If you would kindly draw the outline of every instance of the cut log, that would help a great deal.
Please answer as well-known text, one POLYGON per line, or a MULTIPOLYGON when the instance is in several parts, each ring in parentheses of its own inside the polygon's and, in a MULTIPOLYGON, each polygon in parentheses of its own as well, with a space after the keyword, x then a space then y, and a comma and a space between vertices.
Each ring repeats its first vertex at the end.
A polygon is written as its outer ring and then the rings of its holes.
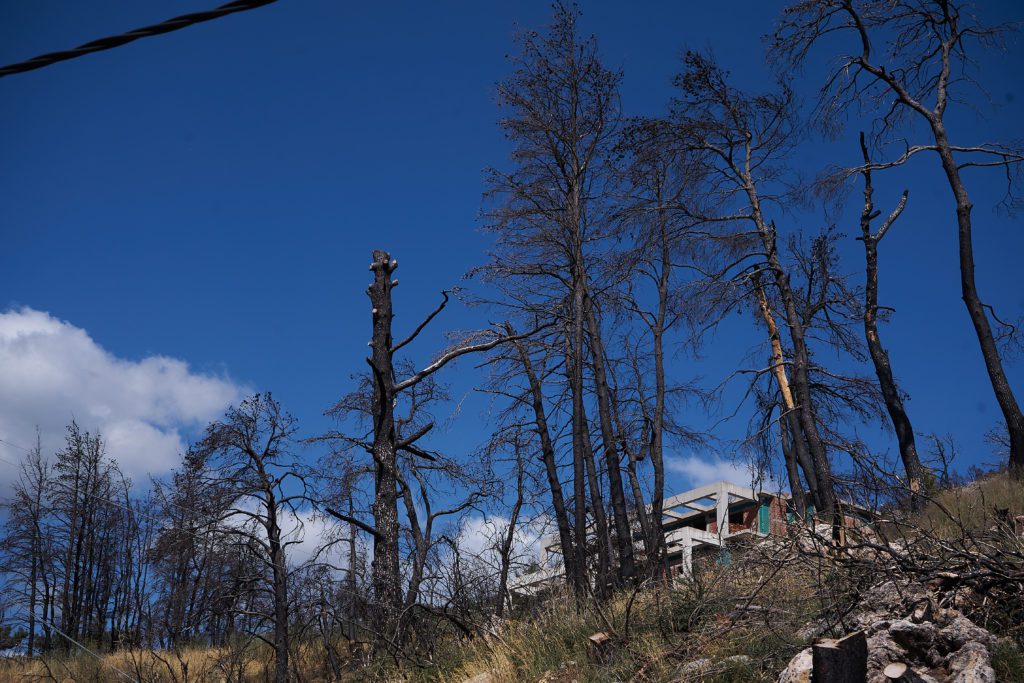
POLYGON ((883 673, 888 679, 896 681, 902 678, 907 671, 907 664, 899 662, 894 662, 885 667, 883 673))
POLYGON ((865 683, 867 675, 867 640, 864 631, 859 631, 837 640, 824 639, 812 645, 812 683, 865 683))

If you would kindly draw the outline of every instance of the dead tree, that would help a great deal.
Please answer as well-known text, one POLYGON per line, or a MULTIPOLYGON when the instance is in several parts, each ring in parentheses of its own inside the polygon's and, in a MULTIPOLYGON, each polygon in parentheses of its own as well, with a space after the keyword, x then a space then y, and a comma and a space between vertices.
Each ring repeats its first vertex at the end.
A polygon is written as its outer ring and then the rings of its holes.
MULTIPOLYGON (((490 494, 494 484, 485 452, 479 459, 464 458, 460 460, 435 450, 420 448, 416 454, 399 450, 397 476, 407 523, 404 529, 411 539, 407 562, 408 571, 403 612, 408 613, 421 602, 421 589, 433 579, 429 562, 438 540, 438 526, 463 512, 473 509, 490 494)), ((450 400, 450 396, 437 384, 435 376, 430 376, 408 389, 407 410, 395 419, 400 443, 404 436, 419 433, 431 423, 430 412, 434 404, 450 400)), ((398 366, 407 370, 411 373, 411 364, 404 362, 398 366)))
MULTIPOLYGON (((700 203, 704 167, 698 156, 681 143, 670 122, 660 119, 636 119, 626 126, 617 148, 625 158, 623 198, 616 217, 635 238, 616 266, 621 272, 624 286, 620 305, 640 321, 640 335, 634 340, 624 338, 630 390, 636 393, 636 406, 641 422, 639 443, 631 464, 649 458, 651 481, 650 515, 637 513, 641 520, 648 516, 648 571, 657 571, 664 548, 664 535, 661 528, 665 493, 664 453, 666 438, 673 435, 691 440, 695 436, 680 427, 672 417, 670 407, 673 397, 693 388, 671 385, 666 372, 666 345, 681 326, 694 324, 700 301, 692 287, 692 274, 718 255, 702 220, 687 208, 700 203)), ((686 344, 699 344, 699 335, 680 336, 686 344)))
MULTIPOLYGON (((518 360, 521 371, 527 382, 527 392, 522 397, 513 395, 513 400, 517 403, 527 404, 532 412, 532 423, 537 433, 541 459, 543 463, 559 538, 566 578, 573 586, 577 575, 576 564, 579 554, 574 547, 573 537, 560 478, 554 445, 546 410, 542 382, 543 376, 536 372, 534 362, 529 353, 526 339, 514 342, 516 356, 511 362, 518 360)), ((516 334, 510 324, 506 331, 511 337, 516 334)), ((585 543, 585 536, 578 539, 578 543, 585 543)))
POLYGON ((527 468, 523 452, 525 444, 516 434, 511 440, 515 461, 515 497, 509 512, 508 524, 500 540, 498 551, 500 561, 497 594, 495 605, 495 615, 500 618, 504 615, 508 589, 508 583, 517 531, 521 512, 526 500, 527 468))
POLYGON ((498 236, 491 262, 477 271, 500 287, 504 296, 498 303, 524 316, 557 323, 565 352, 573 475, 573 527, 576 558, 566 566, 576 573, 570 580, 580 595, 586 588, 588 509, 596 518, 604 514, 604 500, 587 500, 588 489, 599 468, 592 458, 598 446, 590 441, 587 374, 592 382, 601 439, 618 558, 615 582, 627 581, 634 573, 628 516, 613 423, 600 314, 602 290, 596 280, 612 228, 608 192, 615 179, 607 166, 619 122, 618 91, 620 75, 601 64, 594 38, 581 40, 576 31, 577 10, 557 5, 553 23, 546 34, 523 33, 515 72, 499 86, 499 105, 509 111, 501 124, 514 147, 511 171, 490 171, 488 197, 497 203, 487 212, 488 228, 498 236))
POLYGON ((898 204, 886 218, 877 231, 872 232, 872 221, 881 214, 874 209, 872 175, 867 147, 862 132, 860 141, 864 162, 862 169, 864 204, 860 218, 861 237, 857 238, 864 242, 866 282, 863 313, 863 321, 866 340, 884 401, 895 431, 911 497, 911 506, 917 508, 923 482, 924 470, 917 452, 913 428, 904 406, 903 399, 894 377, 888 353, 881 341, 878 330, 878 245, 905 208, 908 194, 905 190, 898 204))
POLYGON ((962 172, 969 168, 998 167, 1008 172, 1024 161, 1024 150, 995 144, 962 144, 952 141, 946 118, 950 104, 957 100, 956 88, 972 81, 965 73, 976 45, 982 48, 996 44, 1008 27, 982 25, 957 2, 946 0, 893 0, 885 3, 872 0, 804 0, 785 9, 770 51, 777 58, 799 66, 822 37, 830 35, 829 45, 835 45, 836 36, 844 35, 851 39, 854 51, 838 55, 837 66, 821 90, 820 118, 828 127, 843 119, 847 107, 857 104, 884 108, 876 122, 878 147, 902 134, 897 128, 909 118, 925 124, 929 137, 924 143, 907 145, 904 153, 895 159, 868 164, 874 170, 898 167, 924 152, 936 153, 955 203, 962 297, 977 336, 985 366, 1010 435, 1010 466, 1018 478, 1024 478, 1024 415, 1010 385, 989 316, 1000 323, 991 306, 983 302, 976 283, 971 199, 962 172))
MULTIPOLYGON (((409 366, 404 373, 394 354, 413 341, 447 305, 450 293, 443 291, 441 303, 402 341, 395 342, 392 335, 393 307, 392 293, 399 281, 391 277, 399 265, 387 252, 375 249, 370 267, 374 278, 367 291, 370 299, 372 320, 371 355, 367 360, 371 375, 369 392, 358 390, 343 399, 332 411, 339 416, 356 413, 370 417, 372 432, 362 437, 333 432, 320 439, 338 441, 363 449, 372 456, 374 465, 373 522, 369 523, 327 507, 329 514, 370 534, 373 539, 372 583, 375 606, 373 627, 378 646, 401 650, 405 629, 403 620, 409 596, 415 598, 418 585, 410 585, 408 594, 403 588, 401 568, 399 500, 406 497, 407 514, 416 515, 410 481, 404 480, 400 465, 399 453, 430 462, 438 459, 416 444, 435 427, 431 420, 414 425, 409 433, 403 433, 395 410, 401 399, 411 400, 416 389, 436 372, 463 355, 487 351, 504 343, 521 339, 524 335, 508 336, 499 328, 473 333, 461 339, 420 370, 409 366)), ((415 482, 415 473, 410 469, 410 475, 415 482)), ((421 547, 416 557, 424 555, 421 547)))
POLYGON ((721 214, 706 216, 709 221, 731 221, 749 226, 752 238, 756 239, 757 248, 749 257, 757 259, 753 271, 763 271, 777 298, 790 345, 788 363, 799 431, 796 435, 805 441, 816 484, 811 493, 817 510, 830 519, 836 514, 836 500, 831 466, 825 442, 820 432, 819 406, 814 397, 811 358, 807 337, 807 323, 780 252, 779 237, 775 222, 768 216, 766 207, 779 199, 764 192, 763 185, 771 181, 781 157, 794 145, 796 125, 795 105, 791 91, 783 85, 775 92, 750 96, 730 86, 723 71, 708 57, 689 51, 684 58, 685 70, 677 79, 682 95, 675 103, 673 118, 687 144, 707 165, 706 177, 714 178, 708 190, 728 208, 721 214))
POLYGON ((275 654, 274 679, 276 683, 288 683, 290 642, 289 623, 289 568, 286 556, 286 547, 300 541, 293 535, 286 539, 283 516, 289 512, 294 516, 298 505, 308 499, 301 470, 290 454, 290 447, 297 428, 293 417, 284 412, 270 394, 257 394, 229 409, 222 420, 210 424, 196 450, 205 460, 210 484, 226 489, 231 501, 220 517, 221 528, 237 538, 238 543, 253 551, 269 576, 262 591, 270 595, 270 610, 259 615, 273 626, 272 646, 275 654), (295 486, 289 487, 289 480, 294 480, 295 486))
POLYGON ((27 635, 26 652, 29 657, 49 647, 47 642, 41 649, 36 642, 38 626, 42 625, 48 634, 47 585, 53 581, 50 535, 47 528, 49 513, 48 493, 51 487, 51 473, 49 464, 43 457, 40 443, 37 438, 37 444, 29 451, 20 465, 19 475, 12 488, 12 498, 1 507, 6 510, 5 536, 0 541, 0 550, 4 558, 4 571, 10 575, 15 594, 12 600, 25 614, 27 635), (38 618, 42 606, 42 621, 38 618))
POLYGON ((779 418, 780 442, 797 516, 806 515, 807 506, 799 472, 802 471, 811 491, 816 491, 819 487, 816 471, 810 458, 806 442, 803 438, 798 416, 797 404, 790 384, 785 355, 776 318, 762 280, 762 272, 756 271, 750 275, 758 311, 768 333, 772 374, 775 379, 781 401, 779 418))

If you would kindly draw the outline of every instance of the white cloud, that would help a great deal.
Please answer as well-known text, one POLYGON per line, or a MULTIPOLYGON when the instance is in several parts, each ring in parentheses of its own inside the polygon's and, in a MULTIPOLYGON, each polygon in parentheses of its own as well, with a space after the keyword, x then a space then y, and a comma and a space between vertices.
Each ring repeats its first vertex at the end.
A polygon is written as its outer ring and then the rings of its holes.
POLYGON ((684 457, 666 456, 665 465, 668 472, 683 476, 687 488, 694 488, 706 484, 724 480, 732 483, 749 486, 753 480, 752 473, 749 466, 739 464, 713 456, 702 458, 693 455, 684 457))
MULTIPOLYGON (((501 516, 493 516, 486 518, 474 515, 466 517, 462 522, 457 539, 461 555, 466 559, 474 560, 496 570, 500 565, 498 546, 509 528, 509 518, 501 516)), ((548 520, 542 518, 529 523, 516 525, 511 556, 514 563, 527 564, 538 560, 540 552, 540 541, 544 534, 548 532, 548 520)))
POLYGON ((336 567, 348 567, 347 545, 336 543, 320 552, 327 542, 336 539, 337 524, 310 510, 295 512, 288 510, 281 516, 282 535, 284 540, 289 543, 286 550, 287 562, 293 566, 299 566, 315 557, 319 562, 328 563, 336 567))
MULTIPOLYGON (((44 454, 50 455, 63 446, 66 425, 74 418, 83 429, 103 434, 108 452, 137 483, 145 482, 147 474, 161 475, 176 464, 190 436, 243 396, 246 390, 227 377, 193 372, 185 361, 163 356, 151 356, 135 361, 115 357, 99 345, 85 330, 40 311, 26 308, 0 313, 0 439, 21 446, 33 446, 39 426, 44 454)), ((17 462, 23 453, 0 442, 0 459, 17 462)), ((12 466, 0 461, 0 481, 9 481, 14 475, 12 466)))

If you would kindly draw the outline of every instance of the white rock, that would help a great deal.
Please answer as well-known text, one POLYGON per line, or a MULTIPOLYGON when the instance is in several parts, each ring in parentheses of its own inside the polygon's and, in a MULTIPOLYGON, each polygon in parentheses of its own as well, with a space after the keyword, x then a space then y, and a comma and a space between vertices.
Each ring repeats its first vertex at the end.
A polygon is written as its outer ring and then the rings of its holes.
POLYGON ((953 674, 952 683, 996 683, 995 673, 990 664, 990 656, 988 650, 982 643, 975 641, 966 644, 959 650, 949 656, 948 661, 949 671, 953 674))
POLYGON ((799 653, 791 660, 786 668, 780 675, 777 683, 810 683, 813 665, 813 657, 811 648, 806 648, 799 653))

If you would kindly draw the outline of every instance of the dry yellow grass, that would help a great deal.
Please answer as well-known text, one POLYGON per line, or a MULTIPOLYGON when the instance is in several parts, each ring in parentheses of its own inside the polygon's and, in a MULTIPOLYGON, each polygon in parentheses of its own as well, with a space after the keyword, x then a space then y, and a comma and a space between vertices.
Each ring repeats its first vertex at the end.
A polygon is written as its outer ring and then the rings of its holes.
MULTIPOLYGON (((0 683, 25 683, 30 681, 93 682, 138 681, 142 683, 258 683, 271 680, 273 671, 273 654, 269 647, 261 643, 251 643, 235 648, 185 648, 175 651, 126 650, 96 658, 85 654, 51 655, 41 659, 25 660, 0 660, 0 683)), ((304 681, 324 683, 329 679, 324 675, 322 648, 304 644, 295 648, 291 663, 303 674, 304 681)))
MULTIPOLYGON (((233 659, 227 650, 216 648, 187 648, 176 652, 153 652, 146 650, 128 650, 102 655, 97 659, 89 655, 53 656, 31 660, 10 660, 0 664, 0 683, 10 683, 30 681, 113 681, 124 680, 180 683, 198 681, 225 681, 225 664, 233 659)), ((248 680, 257 681, 263 680, 267 663, 254 657, 248 657, 239 665, 248 680)))
POLYGON ((929 504, 916 517, 922 528, 943 535, 960 533, 960 525, 969 530, 987 529, 1006 519, 1024 515, 1024 481, 1013 480, 1004 472, 981 477, 963 486, 939 492, 929 504))
MULTIPOLYGON (((626 680, 642 669, 647 681, 673 680, 681 664, 696 658, 709 658, 718 662, 738 654, 752 655, 750 668, 740 671, 723 669, 705 680, 736 681, 767 681, 777 675, 777 659, 784 658, 798 644, 787 642, 791 634, 782 623, 782 636, 748 622, 728 623, 728 615, 749 596, 790 613, 794 624, 804 622, 799 609, 809 608, 807 578, 794 571, 770 575, 752 556, 749 561, 736 559, 727 567, 705 566, 700 581, 618 595, 599 609, 591 602, 579 609, 570 595, 553 596, 532 611, 507 620, 500 629, 490 635, 469 640, 450 638, 436 644, 435 666, 394 671, 385 663, 352 672, 345 680, 461 682, 477 674, 489 672, 496 683, 540 682, 547 683, 626 680), (598 658, 588 646, 588 636, 599 631, 611 632, 613 640, 598 658)), ((84 656, 49 657, 44 661, 0 663, 0 683, 32 681, 119 681, 115 668, 144 683, 194 683, 207 682, 255 683, 271 680, 273 658, 267 645, 256 643, 240 649, 192 648, 177 653, 138 651, 105 655, 100 662, 84 656)), ((305 682, 327 682, 323 648, 312 642, 296 647, 292 657, 305 682)))

